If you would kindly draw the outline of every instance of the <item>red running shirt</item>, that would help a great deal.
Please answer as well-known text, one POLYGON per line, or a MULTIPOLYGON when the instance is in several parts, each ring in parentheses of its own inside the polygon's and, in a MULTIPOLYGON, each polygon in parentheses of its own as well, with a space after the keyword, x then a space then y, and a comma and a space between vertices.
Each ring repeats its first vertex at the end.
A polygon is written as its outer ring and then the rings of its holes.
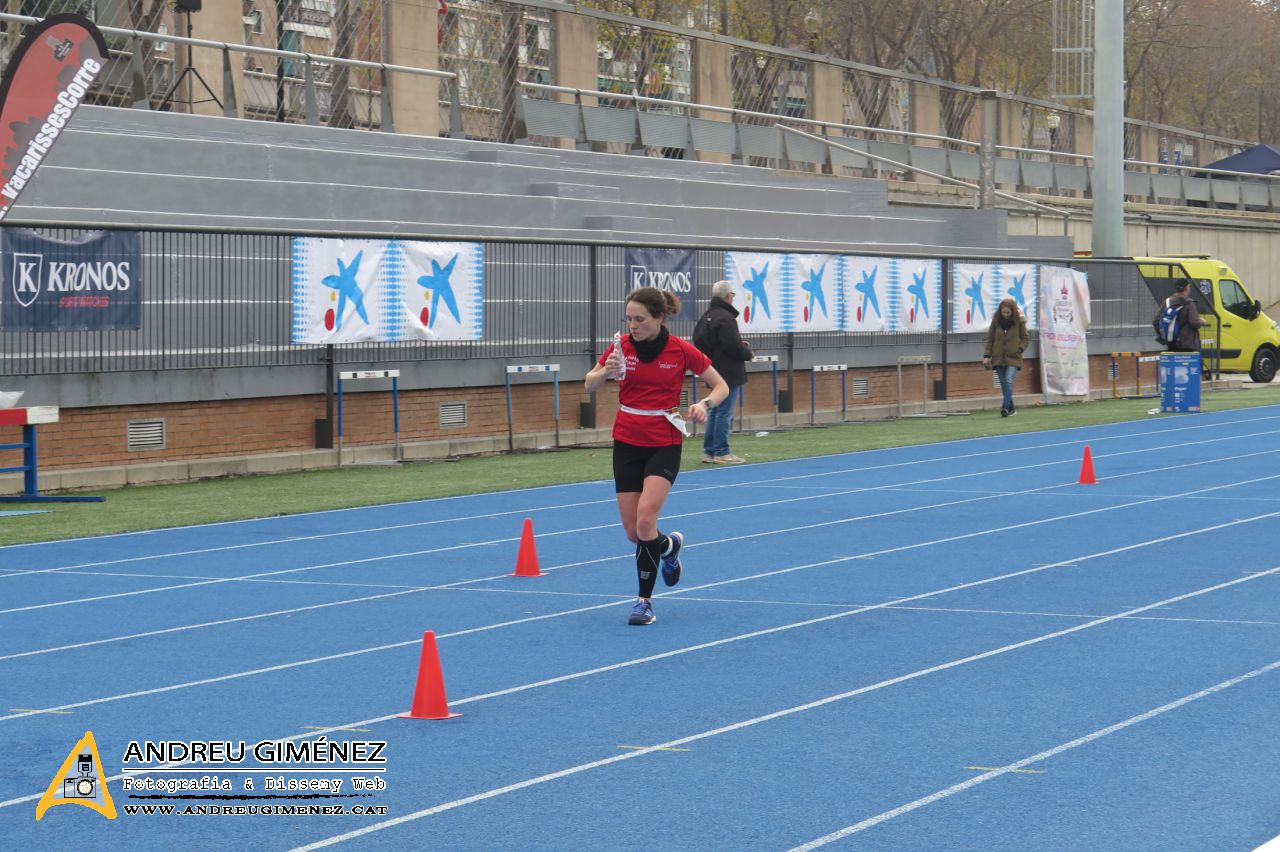
MULTIPOLYGON (((698 376, 711 367, 711 361, 691 344, 670 334, 667 344, 658 357, 648 363, 640 362, 628 334, 621 339, 622 353, 626 361, 626 374, 619 386, 619 404, 643 410, 667 410, 678 407, 686 369, 698 376)), ((616 440, 638 446, 667 446, 681 444, 684 436, 664 417, 631 414, 620 410, 615 419, 612 436, 616 440)), ((611 343, 597 362, 602 367, 615 346, 611 343)))

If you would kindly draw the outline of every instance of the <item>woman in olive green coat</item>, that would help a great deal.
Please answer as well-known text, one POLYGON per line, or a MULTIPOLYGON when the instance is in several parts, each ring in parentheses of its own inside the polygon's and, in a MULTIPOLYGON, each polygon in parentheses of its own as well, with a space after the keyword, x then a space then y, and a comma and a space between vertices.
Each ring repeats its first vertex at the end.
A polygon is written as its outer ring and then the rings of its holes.
POLYGON ((1026 320, 1014 299, 1006 298, 1001 302, 988 330, 984 348, 983 367, 995 370, 1001 386, 1003 397, 1001 416, 1013 416, 1016 412, 1013 401, 1013 386, 1016 373, 1022 366, 1022 355, 1029 342, 1026 320))

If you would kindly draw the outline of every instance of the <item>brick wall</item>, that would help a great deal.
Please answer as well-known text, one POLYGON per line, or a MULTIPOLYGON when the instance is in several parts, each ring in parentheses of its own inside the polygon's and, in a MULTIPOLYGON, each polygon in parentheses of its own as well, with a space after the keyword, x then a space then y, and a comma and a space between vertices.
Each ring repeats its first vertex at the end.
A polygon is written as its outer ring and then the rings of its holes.
MULTIPOLYGON (((157 405, 62 409, 60 422, 37 428, 41 469, 52 470, 295 451, 314 449, 314 421, 325 416, 325 399, 318 395, 157 405), (132 452, 127 449, 127 421, 163 418, 167 443, 163 450, 132 452)), ((495 387, 400 392, 400 438, 403 443, 507 434, 505 388, 495 387), (467 426, 440 427, 440 404, 466 402, 467 426)), ((354 392, 344 392, 344 446, 385 445, 394 440, 390 391, 354 392)), ((550 432, 555 428, 551 382, 512 386, 515 433, 550 432)), ((850 370, 846 390, 851 393, 854 377, 869 380, 870 398, 847 400, 850 411, 866 405, 892 405, 898 398, 897 366, 850 370)), ((948 365, 948 398, 996 398, 991 373, 975 363, 948 365)), ((769 372, 752 373, 746 389, 744 410, 748 415, 772 412, 772 382, 769 372)), ((579 404, 587 399, 580 382, 560 383, 561 430, 579 427, 579 404)), ((840 410, 840 374, 819 373, 815 378, 817 411, 840 410)), ((1039 362, 1029 359, 1017 376, 1015 393, 1040 393, 1039 362)), ((903 370, 903 401, 920 403, 922 367, 911 365, 903 370)), ((597 426, 610 425, 617 408, 617 395, 609 388, 597 394, 597 426)), ((810 374, 806 371, 795 371, 794 411, 805 412, 810 408, 810 374)), ((1109 354, 1091 357, 1091 384, 1095 391, 1109 387, 1109 354)), ((1135 358, 1120 359, 1120 386, 1127 389, 1134 385, 1135 358)), ((0 444, 21 441, 20 427, 0 427, 0 444)), ((0 450, 0 468, 21 465, 21 453, 0 450)), ((1144 391, 1152 392, 1155 376, 1155 364, 1143 364, 1144 391)), ((941 365, 929 364, 927 391, 932 398, 933 382, 941 377, 941 365)), ((786 388, 786 372, 779 370, 779 388, 786 388)))

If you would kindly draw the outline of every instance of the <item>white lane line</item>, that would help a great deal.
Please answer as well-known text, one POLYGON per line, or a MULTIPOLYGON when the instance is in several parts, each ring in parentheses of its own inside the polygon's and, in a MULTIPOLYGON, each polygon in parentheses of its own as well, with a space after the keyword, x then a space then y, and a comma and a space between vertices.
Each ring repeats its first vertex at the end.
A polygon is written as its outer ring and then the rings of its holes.
MULTIPOLYGON (((503 695, 691 652, 827 622, 885 608, 1045 571, 1060 566, 1054 563, 955 585, 874 605, 869 605, 775 627, 745 633, 648 657, 554 678, 531 685, 524 685, 454 703, 503 695)), ((418 644, 422 639, 418 638, 186 682, 23 712, 0 715, 0 722, 27 717, 51 710, 67 710, 158 694, 269 673, 418 644)), ((1064 561, 1063 566, 1095 559, 1279 516, 1280 511, 1170 535, 1064 561)), ((614 607, 631 602, 631 596, 616 601, 463 629, 438 635, 438 640, 473 634, 614 607)), ((853 557, 845 557, 754 575, 758 577, 850 561, 853 557)), ((665 597, 750 579, 746 577, 701 585, 656 596, 665 597)), ((1272 572, 1266 570, 1231 582, 1247 582, 1272 572)))
MULTIPOLYGON (((207 585, 271 577, 327 568, 339 567, 461 550, 477 546, 483 546, 519 541, 518 536, 485 542, 456 545, 356 559, 232 577, 93 596, 15 608, 0 611, 0 615, 19 612, 155 593, 207 585)), ((1230 456, 1171 465, 1164 468, 1150 468, 1110 477, 1104 477, 1102 481, 1133 476, 1144 476, 1170 470, 1181 470, 1194 466, 1212 464, 1245 458, 1253 459, 1261 455, 1280 453, 1280 448, 1270 450, 1258 451, 1230 456)), ((749 503, 734 507, 723 507, 669 516, 668 521, 700 515, 718 514, 739 509, 757 509, 765 507, 826 498, 834 495, 822 495, 818 497, 810 496, 759 503, 749 503)), ((990 476, 1000 473, 1052 466, 1064 463, 1064 461, 1056 461, 935 478, 918 481, 912 484, 946 481, 977 476, 990 476)), ((545 533, 541 537, 576 534, 583 532, 614 528, 617 524, 612 523, 545 533)), ((1234 487, 1280 477, 1278 475, 1242 481, 1222 486, 1215 486, 1201 490, 1208 491, 1219 490, 1225 487, 1234 487)), ((849 522, 849 518, 832 521, 784 530, 790 532, 849 522)), ((882 491, 894 486, 870 486, 848 490, 847 494, 882 491)), ((1194 493, 1187 492, 1182 495, 1173 495, 1109 507, 1114 509, 1194 493)), ((60 572, 85 566, 68 566, 64 568, 42 569, 28 572, 34 574, 60 572)), ((1038 489, 1028 489, 1026 493, 1057 488, 1070 487, 1074 483, 1062 483, 1052 486, 1043 486, 1038 489)), ((1112 454, 1117 455, 1163 451, 1163 447, 1112 454)), ((933 506, 956 505, 985 498, 976 497, 933 506)), ((1076 515, 1059 516, 1067 519, 1076 515)), ((96 564, 115 564, 113 561, 96 564)), ((778 534, 783 531, 775 531, 770 534, 778 534)), ((909 507, 914 511, 920 507, 909 507)), ((609 557, 602 562, 617 557, 609 557)))
MULTIPOLYGON (((614 499, 606 498, 515 510, 484 512, 464 516, 403 524, 341 531, 302 537, 293 536, 263 541, 180 551, 175 551, 111 560, 76 564, 51 568, 22 571, 9 575, 0 575, 0 579, 27 574, 55 572, 69 568, 82 568, 168 558, 189 556, 290 543, 305 540, 319 540, 336 536, 354 535, 475 520, 490 519, 507 516, 518 516, 553 510, 598 505, 612 505, 614 499)), ((858 473, 949 461, 969 459, 982 456, 995 455, 1006 456, 1012 452, 1029 451, 1079 445, 1081 440, 1073 440, 1031 445, 1011 449, 1003 449, 865 466, 763 479, 686 488, 683 493, 727 489, 738 489, 744 487, 854 473, 858 473)), ((1250 418, 1245 420, 1177 427, 1172 429, 1089 439, 1095 442, 1133 438, 1140 438, 1171 432, 1233 426, 1270 420, 1280 419, 1280 415, 1260 418, 1250 418)), ((911 445, 904 447, 885 448, 880 450, 860 451, 864 453, 877 453, 913 449, 928 445, 911 445)), ((1139 452, 1159 451, 1162 447, 1106 454, 1103 458, 1139 452)), ((160 533, 168 530, 150 530, 137 533, 126 533, 118 535, 142 535, 160 533)), ((1272 430, 1230 438, 1263 436, 1277 433, 1272 430)), ((452 498, 433 498, 439 500, 457 500, 478 495, 459 495, 452 498)), ((10 547, 24 547, 50 543, 42 542, 14 545, 10 547)), ((764 464, 784 464, 796 460, 780 460, 764 464)), ((326 511, 352 511, 371 507, 352 507, 348 509, 326 511)), ((573 487, 572 485, 542 486, 542 488, 573 487)), ((309 514, 325 514, 321 513, 304 513, 293 517, 304 517, 309 514)), ((945 481, 945 479, 920 480, 924 482, 945 481)), ((987 436, 987 438, 966 440, 986 440, 990 438, 1008 436, 987 436)), ((706 471, 689 471, 685 474, 702 473, 706 471)), ((198 526, 176 529, 194 529, 202 527, 198 526)), ((1024 468, 1016 467, 1005 470, 1019 470, 1024 468)), ((225 523, 244 523, 244 520, 225 523)), ((210 524, 202 526, 218 526, 221 524, 210 524)), ((945 445, 952 442, 938 442, 945 445)), ((102 536, 98 539, 114 537, 102 536)))
MULTIPOLYGON (((512 694, 655 661, 733 642, 826 622, 867 612, 883 609, 940 594, 972 588, 1072 564, 1075 560, 1068 560, 1061 563, 1042 565, 1000 576, 958 585, 945 589, 902 598, 809 620, 767 629, 659 654, 560 676, 537 682, 524 684, 490 693, 454 700, 451 705, 460 705, 512 694)), ((1236 521, 1203 530, 1188 531, 1079 558, 1079 561, 1117 554, 1259 519, 1236 521)), ((335 725, 306 734, 299 734, 278 738, 274 742, 281 743, 340 731, 347 728, 371 725, 398 718, 398 713, 335 725)), ((0 802, 0 809, 38 799, 40 793, 0 802)), ((1223 585, 1250 581, 1274 572, 1266 571, 1244 577, 1223 585)), ((443 635, 438 639, 478 632, 492 628, 477 628, 443 635)), ((123 773, 104 779, 108 781, 121 780, 123 773)), ((1128 617, 1132 613, 1121 613, 1110 620, 1128 617)), ((1081 625, 1055 635, 1082 629, 1085 625, 1081 625)), ((184 761, 157 768, 183 765, 190 761, 184 761)), ((585 611, 604 608, 598 605, 580 610, 585 611)), ((416 639, 399 645, 416 644, 416 639)), ((1151 607, 1160 606, 1167 602, 1159 602, 1151 607)), ((31 711, 30 715, 45 711, 31 711)), ((168 691, 171 687, 155 691, 168 691)))
MULTIPOLYGON (((303 586, 328 586, 365 588, 418 590, 424 588, 421 584, 364 583, 354 582, 286 579, 244 578, 242 582, 268 584, 303 586)), ((205 580, 224 580, 227 578, 211 575, 157 574, 129 572, 95 571, 86 571, 65 569, 57 572, 59 576, 87 576, 160 579, 205 580)))
MULTIPOLYGON (((909 612, 1037 617, 1084 620, 1100 617, 1098 613, 1082 613, 1010 610, 932 606, 892 606, 884 609, 909 612)), ((866 605, 850 602, 812 602, 766 599, 709 597, 701 596, 686 596, 675 600, 715 603, 761 605, 783 607, 837 609, 866 605)), ((1141 616, 1131 620, 1138 621, 1167 622, 1201 624, 1280 627, 1280 621, 1205 618, 1162 616, 1141 616)), ((493 589, 484 591, 506 591, 493 589)), ((1250 571, 1244 573, 1253 574, 1257 572, 1250 571)))
MULTIPOLYGON (((490 577, 415 588, 390 594, 364 597, 313 606, 224 620, 207 622, 142 633, 114 637, 71 645, 23 652, 0 657, 0 661, 16 657, 53 652, 160 634, 237 622, 314 609, 375 600, 411 593, 453 589, 472 584, 506 578, 504 574, 490 577)), ((1049 518, 1013 527, 1000 527, 979 532, 918 543, 912 545, 850 556, 804 566, 799 568, 816 567, 852 560, 869 559, 879 555, 932 545, 985 534, 1005 532, 1015 528, 1066 519, 1165 500, 1196 496, 1203 492, 1218 490, 1254 483, 1261 480, 1247 480, 1242 482, 1216 486, 1183 494, 1157 497, 1135 502, 1049 518)), ((870 519, 913 511, 918 509, 954 505, 954 503, 943 503, 933 506, 891 511, 814 525, 746 536, 737 536, 689 545, 690 547, 715 545, 762 537, 766 535, 788 533, 803 529, 856 520, 870 519)), ((756 575, 681 589, 660 595, 664 597, 710 588, 729 583, 764 577, 801 569, 790 568, 756 575)), ((551 567, 544 571, 549 572, 565 568, 630 558, 623 555, 551 567)), ((1071 567, 1069 561, 1065 563, 1055 563, 1049 567, 1071 567)), ((956 503, 972 502, 965 499, 956 503)), ((1263 477, 1262 480, 1280 477, 1263 477)), ((1046 486, 1046 488, 1054 488, 1062 486, 1046 486)))
MULTIPOLYGON (((495 577, 482 578, 445 584, 413 588, 392 594, 363 597, 308 607, 284 610, 257 615, 246 616, 238 618, 198 623, 196 624, 121 636, 69 645, 23 652, 0 657, 0 661, 12 658, 79 648, 125 640, 206 627, 252 620, 268 617, 279 614, 289 614, 307 610, 382 599, 408 593, 458 588, 470 584, 505 578, 506 574, 495 577)), ((919 507, 846 519, 844 521, 869 519, 939 506, 955 505, 952 502, 928 507, 919 507)), ((563 568, 627 558, 623 556, 612 556, 598 560, 591 560, 585 563, 576 563, 548 568, 548 572, 563 568)), ((739 540, 737 536, 690 546, 709 546, 739 540)), ((1243 484, 1250 484, 1254 481, 1246 481, 1246 483, 1234 483, 1230 485, 1216 486, 1202 490, 1211 491, 1243 484)), ((1167 496, 1141 501, 1130 505, 1134 505, 1174 498, 1167 496)), ((867 559, 881 554, 872 553, 868 554, 860 554, 849 558, 858 559, 867 559)), ((790 528, 772 534, 777 534, 794 532, 803 528, 790 528)), ((699 588, 710 588, 709 584, 679 591, 686 592, 699 588)), ((1179 496, 1195 496, 1201 492, 1188 492, 1188 494, 1179 496)), ((1085 514, 1106 510, 1105 509, 1087 511, 1085 514)), ((1111 508, 1126 508, 1125 504, 1111 508)), ((1046 486, 1046 488, 1054 488, 1062 486, 1046 486)), ((971 501, 956 501, 957 504, 971 501)), ((1069 518, 1076 515, 1059 516, 1069 518)), ((1005 531, 1004 527, 995 531, 1005 531)), ((762 533, 752 537, 762 537, 762 533)), ((1048 522, 1056 519, 1044 519, 1048 522)), ((822 524, 838 523, 839 521, 822 524)))
MULTIPOLYGON (((1096 627, 1152 609, 1213 592, 1256 579, 1256 575, 1204 588, 1085 623, 937 665, 809 702, 622 754, 570 767, 417 811, 295 848, 292 852, 306 852, 354 839, 378 831, 612 764, 736 731, 821 707, 971 663, 988 659, 1096 627)), ((1177 707, 1196 699, 1280 667, 1280 660, 1267 666, 1156 709, 1126 722, 1130 724, 1177 707)), ((1088 740, 1082 738, 982 776, 978 776, 956 787, 957 791, 1053 755, 1088 740)), ((1121 723, 1089 736, 1094 739, 1128 725, 1121 723)), ((1279 566, 1265 573, 1280 572, 1279 566)))
POLYGON ((1000 776, 1049 759, 1057 755, 1092 742, 1242 683, 1280 668, 1280 659, 1271 663, 1111 725, 947 788, 795 847, 789 852, 808 852, 967 790, 1000 776))

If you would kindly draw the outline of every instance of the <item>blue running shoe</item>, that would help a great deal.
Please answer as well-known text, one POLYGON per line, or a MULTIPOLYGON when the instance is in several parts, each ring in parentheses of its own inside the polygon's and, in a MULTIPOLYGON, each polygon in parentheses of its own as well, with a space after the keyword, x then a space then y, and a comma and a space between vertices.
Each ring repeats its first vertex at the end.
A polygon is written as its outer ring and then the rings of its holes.
POLYGON ((680 580, 682 567, 679 557, 683 542, 683 534, 679 532, 672 532, 668 536, 671 542, 671 550, 669 554, 663 556, 661 560, 661 572, 664 583, 668 586, 675 586, 680 580))
POLYGON ((647 625, 656 621, 656 616, 653 611, 651 603, 646 600, 639 600, 633 608, 629 620, 629 625, 647 625))

